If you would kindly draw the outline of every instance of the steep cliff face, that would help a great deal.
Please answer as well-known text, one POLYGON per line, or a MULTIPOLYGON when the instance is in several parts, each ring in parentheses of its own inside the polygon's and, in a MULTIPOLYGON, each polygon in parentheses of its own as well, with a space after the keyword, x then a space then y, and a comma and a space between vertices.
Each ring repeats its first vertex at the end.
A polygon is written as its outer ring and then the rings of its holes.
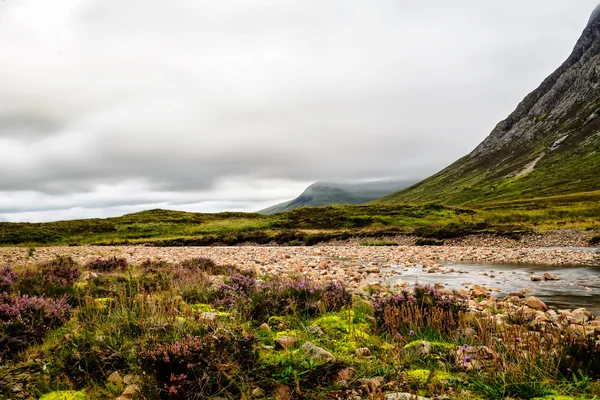
POLYGON ((408 189, 384 198, 383 202, 405 202, 438 201, 454 204, 476 203, 492 200, 539 196, 596 190, 600 189, 600 6, 597 7, 568 59, 535 90, 526 97, 509 117, 498 124, 488 137, 469 154, 439 173, 408 189))

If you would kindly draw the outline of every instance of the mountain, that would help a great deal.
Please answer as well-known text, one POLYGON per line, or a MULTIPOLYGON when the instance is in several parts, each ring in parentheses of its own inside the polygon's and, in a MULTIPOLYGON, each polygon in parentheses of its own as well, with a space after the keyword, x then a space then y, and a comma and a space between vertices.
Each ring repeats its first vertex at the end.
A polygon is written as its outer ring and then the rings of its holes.
POLYGON ((409 188, 379 200, 385 203, 424 202, 442 202, 448 204, 471 204, 491 201, 538 197, 600 190, 600 5, 594 11, 581 36, 568 59, 535 90, 525 98, 508 118, 498 124, 488 137, 470 153, 440 172, 409 188))
POLYGON ((407 187, 415 183, 414 181, 400 181, 385 180, 381 181, 358 183, 336 183, 318 182, 311 185, 297 198, 268 208, 260 211, 261 214, 272 214, 307 206, 322 206, 344 204, 361 204, 375 200, 389 194, 407 187))

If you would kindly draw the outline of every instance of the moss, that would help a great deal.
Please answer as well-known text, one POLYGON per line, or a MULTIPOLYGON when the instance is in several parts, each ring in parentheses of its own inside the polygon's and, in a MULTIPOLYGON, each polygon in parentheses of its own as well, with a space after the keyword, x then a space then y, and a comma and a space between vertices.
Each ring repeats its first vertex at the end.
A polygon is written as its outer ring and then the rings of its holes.
POLYGON ((418 381, 421 383, 426 383, 428 380, 431 374, 431 370, 422 369, 418 369, 416 370, 412 370, 407 372, 406 374, 408 377, 410 379, 418 381))
MULTIPOLYGON (((450 343, 438 342, 428 342, 431 346, 431 353, 438 354, 444 354, 448 352, 457 348, 455 344, 450 343)), ((420 345, 424 341, 420 340, 416 340, 405 345, 404 348, 407 348, 420 345)))
POLYGON ((297 338, 298 336, 298 332, 295 330, 282 330, 284 331, 280 331, 275 334, 275 339, 278 339, 285 336, 288 336, 297 338))
POLYGON ((356 318, 353 311, 327 314, 312 321, 312 324, 319 327, 329 336, 348 339, 351 338, 370 339, 369 328, 368 324, 360 322, 360 319, 356 318))
POLYGON ((76 391, 57 391, 55 392, 48 393, 42 396, 39 400, 85 400, 89 398, 83 393, 76 391))
POLYGON ((78 291, 82 291, 86 289, 88 285, 88 282, 76 282, 73 284, 73 288, 78 291))
POLYGON ((291 329, 295 327, 299 326, 300 322, 297 317, 289 315, 291 316, 271 316, 268 320, 267 324, 272 328, 274 328, 277 330, 282 330, 291 329))
POLYGON ((114 299, 110 298, 95 298, 94 301, 96 308, 103 310, 108 308, 114 301, 114 299))
POLYGON ((218 312, 215 308, 208 304, 200 303, 196 303, 198 304, 193 304, 191 307, 191 311, 196 313, 211 312, 218 312))

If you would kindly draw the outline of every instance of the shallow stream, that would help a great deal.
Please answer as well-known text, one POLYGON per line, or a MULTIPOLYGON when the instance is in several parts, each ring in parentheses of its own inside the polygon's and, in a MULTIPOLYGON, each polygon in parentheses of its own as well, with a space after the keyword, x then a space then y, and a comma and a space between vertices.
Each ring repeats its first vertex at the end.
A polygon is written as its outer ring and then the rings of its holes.
POLYGON ((558 267, 498 264, 460 263, 444 263, 442 270, 450 269, 457 272, 441 273, 427 273, 420 267, 406 267, 395 265, 383 270, 392 275, 383 280, 387 283, 393 284, 399 280, 405 281, 410 284, 419 283, 431 284, 440 283, 449 288, 454 289, 463 288, 467 289, 474 285, 478 285, 489 289, 494 288, 499 290, 492 295, 501 298, 512 292, 517 292, 523 289, 528 289, 531 295, 538 297, 550 306, 554 306, 560 309, 574 309, 583 307, 600 316, 600 267, 587 267, 565 266, 558 267), (559 277, 559 281, 547 281, 535 282, 530 279, 532 275, 542 276, 546 272, 559 277))

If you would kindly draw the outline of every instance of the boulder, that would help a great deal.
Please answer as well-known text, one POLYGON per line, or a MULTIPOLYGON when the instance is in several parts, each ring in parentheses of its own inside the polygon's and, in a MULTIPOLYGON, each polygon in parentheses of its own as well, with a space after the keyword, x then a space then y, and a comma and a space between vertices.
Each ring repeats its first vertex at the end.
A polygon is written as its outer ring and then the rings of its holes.
POLYGON ((544 280, 543 277, 534 275, 532 276, 531 277, 531 281, 536 282, 540 282, 544 280))
POLYGON ((386 400, 430 400, 427 398, 416 395, 408 393, 388 393, 384 395, 383 399, 386 400))
POLYGON ((543 276, 545 281, 558 281, 559 279, 558 275, 552 275, 546 272, 543 276))
POLYGON ((371 352, 369 348, 365 347, 364 348, 360 348, 356 349, 355 354, 358 357, 369 357, 371 356, 371 352))
POLYGON ((116 400, 132 400, 140 398, 140 389, 138 385, 134 384, 133 385, 129 385, 124 391, 116 400))
POLYGON ((368 378, 364 378, 358 379, 358 381, 365 390, 369 393, 375 393, 379 387, 381 387, 385 381, 383 377, 381 376, 376 376, 378 377, 368 378))
POLYGON ((525 304, 532 309, 537 310, 544 311, 544 312, 549 310, 546 304, 535 296, 531 296, 526 299, 526 300, 525 304))
POLYGON ((296 347, 298 345, 298 341, 295 337, 289 336, 284 336, 275 340, 275 349, 278 350, 283 350, 296 347))
POLYGON ((315 360, 320 361, 335 361, 336 359, 334 355, 322 348, 315 345, 311 342, 305 342, 301 348, 305 355, 315 360))
POLYGON ((408 344, 402 348, 400 352, 401 356, 410 361, 413 360, 417 360, 423 358, 431 353, 432 348, 431 343, 424 341, 416 342, 408 344))
POLYGON ((117 385, 123 382, 123 379, 119 373, 120 372, 115 371, 108 376, 107 381, 109 383, 111 383, 117 385))
POLYGON ((478 370, 484 368, 493 366, 494 362, 499 358, 498 354, 487 346, 469 346, 465 345, 458 349, 455 354, 455 364, 457 368, 467 369, 467 371, 472 370, 478 370))

